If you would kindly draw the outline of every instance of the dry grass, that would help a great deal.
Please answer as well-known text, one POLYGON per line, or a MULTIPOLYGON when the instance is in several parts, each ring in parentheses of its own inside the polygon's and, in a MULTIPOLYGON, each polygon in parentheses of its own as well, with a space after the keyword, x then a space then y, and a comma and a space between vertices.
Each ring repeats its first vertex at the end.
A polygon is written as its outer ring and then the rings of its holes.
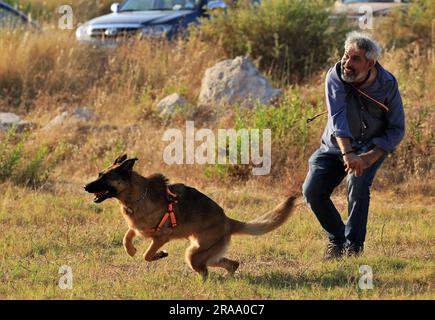
POLYGON ((75 41, 74 36, 71 32, 54 31, 49 33, 37 34, 3 35, 0 39, 0 85, 2 89, 0 93, 0 107, 4 110, 16 111, 24 113, 30 112, 37 118, 54 112, 59 108, 70 108, 76 106, 90 106, 98 112, 103 120, 116 120, 120 123, 134 121, 151 110, 158 99, 175 92, 179 92, 188 98, 191 103, 195 103, 199 92, 202 73, 222 57, 221 51, 209 47, 197 40, 186 42, 169 43, 162 41, 149 41, 133 42, 112 50, 96 49, 81 45, 75 41))

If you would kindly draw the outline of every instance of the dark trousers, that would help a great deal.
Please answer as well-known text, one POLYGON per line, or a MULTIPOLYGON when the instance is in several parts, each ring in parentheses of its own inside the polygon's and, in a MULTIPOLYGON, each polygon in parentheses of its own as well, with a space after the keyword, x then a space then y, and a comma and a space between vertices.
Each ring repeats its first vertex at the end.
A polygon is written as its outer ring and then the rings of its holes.
POLYGON ((346 173, 342 156, 338 154, 331 154, 319 149, 309 158, 309 170, 303 186, 303 195, 323 228, 327 233, 330 241, 336 244, 341 244, 359 246, 363 246, 365 240, 370 198, 370 188, 376 173, 386 156, 385 155, 364 171, 362 176, 358 177, 346 173), (346 224, 344 224, 338 212, 330 198, 333 191, 341 182, 346 177, 348 200, 348 219, 346 224))

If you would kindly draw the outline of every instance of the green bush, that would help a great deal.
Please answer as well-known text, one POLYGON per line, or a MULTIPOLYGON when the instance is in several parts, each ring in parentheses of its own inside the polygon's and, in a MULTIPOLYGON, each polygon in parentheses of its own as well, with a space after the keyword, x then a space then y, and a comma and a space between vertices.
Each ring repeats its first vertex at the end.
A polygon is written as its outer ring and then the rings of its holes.
MULTIPOLYGON (((290 154, 304 155, 312 145, 312 137, 316 136, 315 141, 323 126, 317 126, 314 127, 307 124, 307 119, 312 118, 314 114, 323 111, 323 105, 321 101, 314 104, 306 102, 300 97, 299 89, 293 88, 283 96, 279 104, 275 106, 265 105, 259 103, 252 109, 241 108, 236 106, 234 110, 234 128, 237 132, 242 129, 260 129, 260 147, 262 144, 262 131, 270 128, 272 136, 272 159, 273 157, 272 175, 279 175, 282 169, 281 164, 285 164, 290 154)), ((252 174, 252 164, 242 164, 230 165, 216 164, 205 166, 204 173, 205 177, 211 177, 223 180, 227 179, 248 180, 252 174)), ((238 162, 241 158, 241 137, 237 136, 237 152, 238 162)), ((224 127, 228 125, 220 123, 218 127, 224 127)))
POLYGON ((24 144, 24 139, 16 139, 16 135, 14 132, 14 128, 11 128, 0 141, 0 181, 6 180, 12 177, 17 169, 19 163, 23 156, 24 144))
MULTIPOLYGON (((254 109, 248 111, 244 109, 237 108, 236 113, 235 125, 237 130, 242 128, 268 129, 272 130, 272 142, 277 145, 284 146, 305 146, 308 140, 308 132, 307 119, 313 116, 313 113, 317 110, 314 106, 307 104, 301 100, 299 91, 293 88, 290 93, 284 95, 280 103, 276 106, 258 104, 254 109)), ((323 108, 320 105, 315 107, 323 108)))
POLYGON ((342 46, 348 29, 342 21, 333 23, 329 18, 332 1, 322 0, 305 1, 299 0, 265 0, 258 6, 247 5, 242 3, 228 9, 226 14, 213 14, 210 20, 203 20, 201 28, 192 31, 192 37, 197 36, 211 45, 222 47, 228 56, 233 58, 240 55, 245 55, 256 61, 262 71, 270 75, 273 79, 281 84, 285 84, 300 80, 311 75, 321 69, 336 50, 342 46))
POLYGON ((41 186, 47 181, 49 176, 50 162, 47 161, 48 149, 44 146, 40 146, 33 152, 27 151, 25 145, 28 135, 15 132, 14 128, 11 128, 0 141, 0 182, 7 181, 11 181, 14 183, 34 188, 41 186))

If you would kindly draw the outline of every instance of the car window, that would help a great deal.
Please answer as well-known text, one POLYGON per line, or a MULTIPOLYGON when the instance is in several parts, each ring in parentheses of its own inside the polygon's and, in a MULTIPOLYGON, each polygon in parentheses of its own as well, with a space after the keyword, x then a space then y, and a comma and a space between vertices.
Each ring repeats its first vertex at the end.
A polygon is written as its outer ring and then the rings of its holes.
POLYGON ((2 29, 6 28, 8 29, 12 29, 24 26, 25 24, 19 16, 3 8, 0 8, 0 28, 2 29))

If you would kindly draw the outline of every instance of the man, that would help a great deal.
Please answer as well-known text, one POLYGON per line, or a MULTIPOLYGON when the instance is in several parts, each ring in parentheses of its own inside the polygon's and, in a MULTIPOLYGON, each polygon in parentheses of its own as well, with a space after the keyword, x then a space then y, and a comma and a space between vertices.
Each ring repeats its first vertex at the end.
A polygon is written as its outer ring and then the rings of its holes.
POLYGON ((353 32, 347 35, 344 54, 340 62, 330 69, 326 78, 326 99, 328 110, 328 121, 322 137, 320 148, 309 158, 309 170, 303 186, 304 197, 328 235, 329 241, 325 259, 339 258, 345 255, 360 255, 363 250, 366 233, 370 194, 370 188, 376 172, 388 154, 394 150, 404 136, 404 111, 396 79, 377 62, 380 56, 380 47, 368 34, 353 32), (348 219, 345 225, 330 198, 333 191, 340 183, 346 177, 348 200, 348 219))

